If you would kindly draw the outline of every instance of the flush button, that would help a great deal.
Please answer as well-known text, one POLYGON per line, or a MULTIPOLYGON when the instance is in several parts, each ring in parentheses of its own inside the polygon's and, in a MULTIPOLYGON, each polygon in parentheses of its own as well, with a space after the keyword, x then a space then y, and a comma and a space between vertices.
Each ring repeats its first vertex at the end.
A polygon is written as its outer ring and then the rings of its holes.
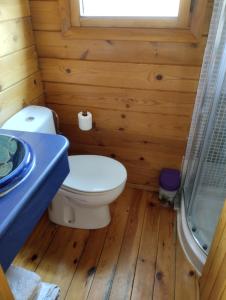
POLYGON ((35 120, 35 118, 33 117, 28 117, 25 119, 27 122, 31 122, 35 120))

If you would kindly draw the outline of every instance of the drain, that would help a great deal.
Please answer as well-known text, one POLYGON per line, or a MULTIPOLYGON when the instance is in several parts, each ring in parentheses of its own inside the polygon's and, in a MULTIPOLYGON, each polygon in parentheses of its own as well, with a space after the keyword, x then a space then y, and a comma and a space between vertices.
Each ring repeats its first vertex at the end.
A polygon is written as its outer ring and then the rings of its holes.
POLYGON ((209 247, 205 244, 202 245, 202 246, 204 250, 207 250, 208 248, 209 247))
POLYGON ((193 228, 192 226, 192 232, 196 232, 197 230, 198 229, 194 226, 193 228))

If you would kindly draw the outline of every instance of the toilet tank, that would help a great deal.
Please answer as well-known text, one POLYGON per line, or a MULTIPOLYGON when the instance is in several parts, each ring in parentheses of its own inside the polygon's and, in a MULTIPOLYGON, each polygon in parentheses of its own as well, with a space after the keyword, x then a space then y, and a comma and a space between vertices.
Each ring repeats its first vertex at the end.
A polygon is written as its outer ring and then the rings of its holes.
POLYGON ((55 126, 52 111, 48 108, 40 106, 27 106, 20 111, 14 115, 3 124, 2 129, 15 130, 21 131, 36 132, 41 133, 56 134, 55 126))

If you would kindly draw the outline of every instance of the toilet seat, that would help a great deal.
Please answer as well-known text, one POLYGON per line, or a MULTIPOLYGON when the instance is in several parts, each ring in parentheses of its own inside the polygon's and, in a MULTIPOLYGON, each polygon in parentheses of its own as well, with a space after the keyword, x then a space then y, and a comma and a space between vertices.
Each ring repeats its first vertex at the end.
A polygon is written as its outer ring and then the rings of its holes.
POLYGON ((84 193, 103 193, 107 191, 114 190, 125 182, 127 178, 127 173, 125 167, 119 162, 111 158, 103 156, 95 155, 74 155, 69 157, 69 162, 70 172, 69 174, 63 183, 62 188, 70 192, 74 191, 84 193))
MULTIPOLYGON (((107 192, 113 192, 113 191, 118 189, 118 187, 114 189, 110 190, 106 190, 101 192, 87 192, 79 191, 79 190, 67 187, 66 187, 62 185, 60 189, 61 191, 65 191, 68 194, 72 194, 76 193, 77 195, 86 196, 90 198, 99 196, 100 197, 106 193, 107 192)), ((124 183, 122 183, 119 187, 122 185, 124 185, 124 183)))

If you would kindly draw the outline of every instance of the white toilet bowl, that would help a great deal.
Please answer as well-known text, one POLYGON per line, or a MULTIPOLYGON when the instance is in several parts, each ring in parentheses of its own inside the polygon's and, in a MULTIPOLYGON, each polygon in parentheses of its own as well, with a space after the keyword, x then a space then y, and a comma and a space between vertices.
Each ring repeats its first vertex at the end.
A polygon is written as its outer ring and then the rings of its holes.
POLYGON ((127 173, 125 167, 119 162, 113 159, 104 156, 92 155, 75 155, 73 156, 69 156, 70 173, 65 180, 61 188, 58 192, 49 208, 49 218, 55 223, 70 227, 88 229, 97 229, 108 225, 111 219, 110 215, 109 204, 118 198, 125 186, 127 178, 127 173))

